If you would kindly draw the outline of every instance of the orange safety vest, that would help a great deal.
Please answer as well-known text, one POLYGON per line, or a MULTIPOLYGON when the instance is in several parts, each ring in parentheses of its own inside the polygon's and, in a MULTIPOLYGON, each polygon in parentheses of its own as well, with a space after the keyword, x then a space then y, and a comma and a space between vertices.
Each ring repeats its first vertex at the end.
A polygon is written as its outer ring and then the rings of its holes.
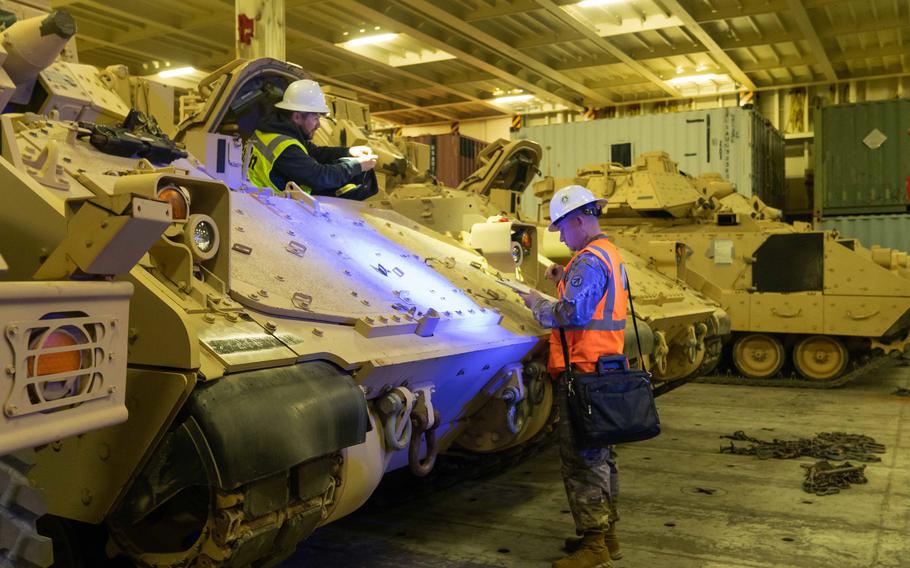
MULTIPOLYGON (((580 371, 585 373, 594 371, 599 357, 603 355, 623 354, 624 345, 624 334, 628 300, 625 271, 620 254, 614 245, 606 238, 599 238, 590 243, 573 257, 566 267, 565 273, 567 278, 572 265, 581 253, 589 252, 603 262, 608 272, 608 283, 604 294, 598 303, 591 321, 579 328, 566 329, 566 335, 569 351, 570 362, 580 371)), ((565 368, 563 351, 558 329, 553 329, 549 341, 550 348, 549 352, 548 369, 553 377, 565 368)), ((557 287, 560 300, 565 295, 565 281, 561 280, 557 287)))

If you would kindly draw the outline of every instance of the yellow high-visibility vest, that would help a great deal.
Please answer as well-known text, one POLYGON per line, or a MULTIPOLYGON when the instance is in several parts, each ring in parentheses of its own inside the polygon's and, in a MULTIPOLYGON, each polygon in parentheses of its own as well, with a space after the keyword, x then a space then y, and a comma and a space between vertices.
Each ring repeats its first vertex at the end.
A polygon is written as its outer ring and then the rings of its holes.
MULTIPOLYGON (((282 153, 291 146, 299 147, 308 156, 307 148, 296 138, 277 133, 268 133, 256 130, 250 140, 252 146, 250 160, 247 173, 248 178, 254 186, 271 188, 273 192, 280 192, 285 189, 276 187, 270 178, 270 174, 275 163, 282 153)), ((298 183, 299 187, 306 193, 311 193, 311 188, 298 183)))

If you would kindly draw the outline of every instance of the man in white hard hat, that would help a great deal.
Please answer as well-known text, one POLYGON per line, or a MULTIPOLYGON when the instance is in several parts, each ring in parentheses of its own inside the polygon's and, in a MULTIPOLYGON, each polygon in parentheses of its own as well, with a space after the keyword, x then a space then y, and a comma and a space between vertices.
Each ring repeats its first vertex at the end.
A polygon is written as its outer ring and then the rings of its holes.
POLYGON ((601 231, 598 218, 606 200, 597 198, 585 187, 572 185, 557 190, 550 203, 550 231, 559 231, 561 241, 576 253, 565 268, 555 264, 547 268, 547 278, 557 281, 558 301, 549 301, 533 290, 522 297, 541 325, 551 329, 548 370, 557 381, 557 397, 560 419, 558 430, 563 479, 578 538, 566 539, 565 548, 571 554, 553 564, 554 568, 587 568, 612 566, 612 560, 621 557, 614 524, 618 518, 615 503, 618 492, 618 475, 612 447, 588 449, 579 448, 575 441, 569 419, 568 390, 564 375, 565 359, 559 332, 560 327, 565 330, 570 364, 581 373, 593 372, 600 356, 623 354, 626 311, 628 299, 625 269, 619 252, 601 231))
POLYGON ((270 117, 259 124, 250 141, 252 149, 247 172, 250 181, 253 185, 270 188, 276 192, 284 190, 288 182, 295 182, 302 190, 315 195, 327 195, 363 199, 368 196, 354 190, 357 184, 351 183, 361 174, 374 168, 377 158, 368 146, 342 147, 319 147, 312 143, 313 136, 320 125, 320 117, 329 112, 322 89, 315 81, 306 79, 295 81, 288 86, 281 101, 275 104, 277 117, 270 117))

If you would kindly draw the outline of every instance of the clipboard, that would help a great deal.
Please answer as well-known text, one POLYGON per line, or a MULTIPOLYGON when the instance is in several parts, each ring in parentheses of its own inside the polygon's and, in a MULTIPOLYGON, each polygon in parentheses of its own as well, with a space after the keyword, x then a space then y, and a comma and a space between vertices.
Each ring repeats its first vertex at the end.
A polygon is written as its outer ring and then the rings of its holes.
MULTIPOLYGON (((521 282, 514 281, 512 280, 502 279, 497 282, 521 294, 528 294, 533 288, 521 282)), ((555 302, 558 300, 550 296, 539 291, 537 291, 543 298, 549 301, 555 302)))

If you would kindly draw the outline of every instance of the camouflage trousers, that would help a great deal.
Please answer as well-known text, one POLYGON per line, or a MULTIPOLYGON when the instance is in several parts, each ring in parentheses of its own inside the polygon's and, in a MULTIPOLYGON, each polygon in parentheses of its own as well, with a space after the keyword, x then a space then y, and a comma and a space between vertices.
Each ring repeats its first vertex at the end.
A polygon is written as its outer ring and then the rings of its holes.
POLYGON ((576 445, 569 413, 567 393, 568 389, 564 377, 559 377, 557 387, 557 397, 559 408, 558 441, 562 466, 561 470, 570 509, 573 516, 578 534, 594 530, 606 530, 610 524, 619 520, 616 508, 616 503, 618 496, 618 474, 613 447, 588 449, 580 448, 576 445))

